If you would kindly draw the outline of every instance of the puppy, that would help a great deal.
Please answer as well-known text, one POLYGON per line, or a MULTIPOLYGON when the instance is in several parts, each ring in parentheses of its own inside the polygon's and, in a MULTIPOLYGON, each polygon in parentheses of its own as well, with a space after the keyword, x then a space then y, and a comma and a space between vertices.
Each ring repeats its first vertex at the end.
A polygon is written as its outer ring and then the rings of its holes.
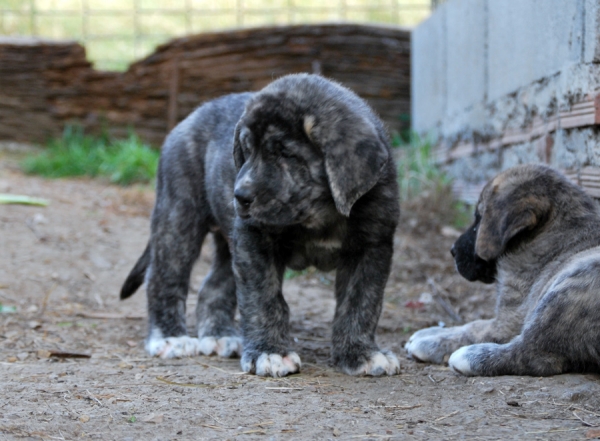
POLYGON ((406 345, 407 352, 416 360, 441 363, 449 356, 449 366, 459 374, 484 376, 511 375, 547 376, 567 372, 600 371, 600 215, 596 204, 583 190, 549 167, 541 165, 523 165, 502 172, 485 186, 476 207, 474 223, 455 243, 451 251, 460 274, 471 281, 497 284, 496 317, 490 320, 478 320, 460 327, 423 329, 414 334, 406 345))
POLYGON ((378 349, 375 334, 393 253, 393 238, 399 215, 398 186, 388 136, 381 121, 363 100, 351 91, 318 75, 299 74, 282 77, 258 92, 229 95, 202 105, 174 129, 164 143, 157 178, 157 200, 152 216, 150 242, 123 285, 120 299, 129 298, 146 279, 148 303, 149 329, 145 347, 149 354, 169 358, 201 354, 241 355, 242 370, 260 375, 279 377, 300 371, 301 361, 290 345, 288 307, 282 295, 282 281, 285 268, 298 270, 312 266, 324 271, 337 270, 335 287, 336 307, 333 323, 331 361, 339 370, 352 375, 391 375, 399 372, 399 361, 392 352, 378 349), (200 289, 196 312, 198 338, 188 337, 185 321, 185 306, 191 269, 209 232, 213 235, 216 250, 212 269, 200 289), (233 319, 237 304, 241 316, 240 333, 233 319))

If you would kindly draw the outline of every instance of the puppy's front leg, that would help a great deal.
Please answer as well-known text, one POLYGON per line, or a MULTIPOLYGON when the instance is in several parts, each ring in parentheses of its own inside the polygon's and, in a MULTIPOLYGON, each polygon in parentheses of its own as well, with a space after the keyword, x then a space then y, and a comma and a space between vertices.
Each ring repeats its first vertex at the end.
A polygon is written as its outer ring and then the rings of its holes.
POLYGON ((527 310, 523 305, 525 294, 517 288, 521 285, 514 279, 511 286, 502 285, 498 288, 497 309, 497 315, 494 319, 478 320, 463 325, 446 328, 437 326, 420 330, 412 335, 405 346, 408 355, 417 361, 441 364, 447 361, 453 352, 464 346, 479 343, 507 343, 521 331, 527 310))
POLYGON ((506 343, 519 333, 522 326, 524 314, 518 310, 509 315, 506 310, 501 310, 497 318, 484 320, 477 320, 464 325, 446 328, 440 327, 433 327, 420 330, 411 336, 405 347, 408 354, 417 361, 441 364, 447 361, 451 354, 460 348, 469 345, 486 342, 501 343, 506 343))
POLYGON ((282 295, 282 281, 284 266, 282 262, 277 260, 275 243, 272 237, 250 226, 245 225, 238 218, 234 227, 233 248, 233 270, 235 276, 243 339, 243 351, 241 361, 242 370, 262 376, 280 377, 299 372, 301 365, 300 357, 294 352, 289 351, 289 308, 282 295))
POLYGON ((389 274, 393 247, 390 239, 381 245, 362 248, 343 249, 336 277, 336 308, 333 326, 333 339, 332 362, 337 368, 350 375, 369 375, 374 376, 398 374, 400 370, 398 358, 390 350, 380 350, 375 342, 375 333, 381 311, 385 285, 389 274))

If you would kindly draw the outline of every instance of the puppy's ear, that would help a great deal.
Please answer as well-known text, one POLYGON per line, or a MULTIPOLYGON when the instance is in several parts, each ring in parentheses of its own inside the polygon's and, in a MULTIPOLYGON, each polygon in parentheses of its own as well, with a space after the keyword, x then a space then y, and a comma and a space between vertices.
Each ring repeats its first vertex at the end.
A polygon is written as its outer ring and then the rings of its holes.
POLYGON ((374 125, 359 114, 353 114, 337 116, 334 122, 316 115, 309 114, 304 117, 303 126, 308 138, 323 151, 326 171, 330 187, 337 210, 343 215, 348 217, 354 203, 377 183, 389 158, 386 142, 378 132, 374 125))
POLYGON ((545 220, 551 209, 551 204, 548 198, 544 197, 531 196, 514 202, 507 200, 489 204, 481 220, 477 234, 475 246, 475 254, 485 261, 490 261, 496 259, 504 252, 509 241, 521 232, 532 229, 545 220))

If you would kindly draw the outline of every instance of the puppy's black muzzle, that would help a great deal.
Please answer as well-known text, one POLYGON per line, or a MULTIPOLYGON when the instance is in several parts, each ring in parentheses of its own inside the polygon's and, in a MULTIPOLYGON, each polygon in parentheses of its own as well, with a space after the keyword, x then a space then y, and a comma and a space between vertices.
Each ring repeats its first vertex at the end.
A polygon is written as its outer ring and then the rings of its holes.
POLYGON ((477 230, 477 225, 472 225, 466 232, 459 237, 450 250, 455 262, 457 270, 464 278, 470 281, 480 281, 487 284, 494 283, 496 279, 497 269, 496 261, 485 261, 475 254, 475 246, 477 230))

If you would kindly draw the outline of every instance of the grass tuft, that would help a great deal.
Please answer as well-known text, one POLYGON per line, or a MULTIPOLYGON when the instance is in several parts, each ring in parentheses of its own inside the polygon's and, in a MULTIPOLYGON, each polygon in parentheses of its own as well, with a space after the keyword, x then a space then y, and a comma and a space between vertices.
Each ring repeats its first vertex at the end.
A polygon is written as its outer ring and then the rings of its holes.
POLYGON ((155 178, 160 152, 143 143, 135 134, 131 133, 126 139, 116 140, 105 135, 97 136, 85 135, 81 127, 73 126, 67 126, 64 131, 62 137, 50 140, 45 151, 39 154, 25 158, 21 163, 21 167, 27 174, 35 174, 50 178, 75 177, 84 176, 106 178, 112 183, 123 185, 129 185, 135 183, 149 183, 155 178))
POLYGON ((413 133, 410 135, 409 142, 403 143, 396 141, 401 152, 400 157, 398 173, 402 200, 409 200, 420 195, 424 192, 437 192, 450 186, 452 182, 437 165, 433 156, 433 146, 432 142, 413 133))
POLYGON ((457 200, 452 193, 452 180, 435 162, 432 141, 412 133, 408 142, 404 142, 398 137, 393 140, 394 144, 399 150, 398 176, 402 201, 414 208, 426 210, 454 226, 458 228, 463 228, 470 223, 472 208, 465 203, 457 200))

